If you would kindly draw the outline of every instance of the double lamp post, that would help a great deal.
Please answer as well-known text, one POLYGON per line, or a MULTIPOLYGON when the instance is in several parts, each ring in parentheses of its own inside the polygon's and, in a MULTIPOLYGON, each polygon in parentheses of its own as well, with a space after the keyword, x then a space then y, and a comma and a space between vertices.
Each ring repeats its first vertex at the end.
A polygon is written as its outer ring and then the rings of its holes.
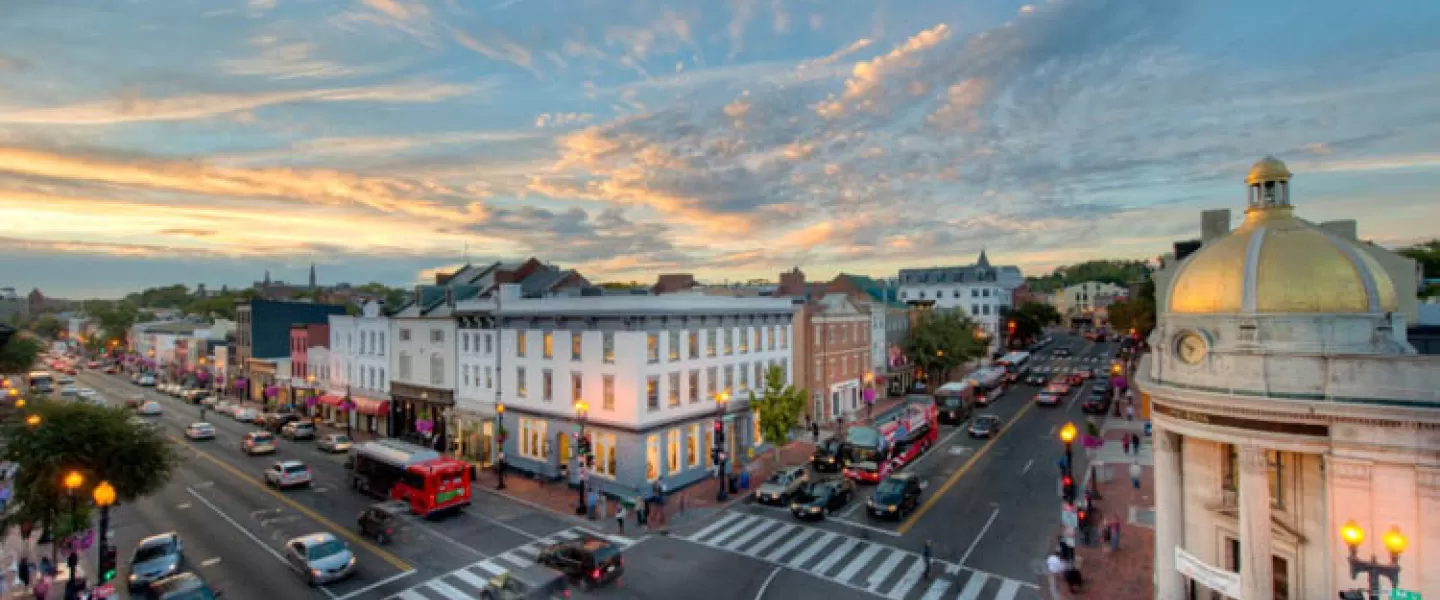
MULTIPOLYGON (((1353 579, 1364 573, 1368 580, 1368 591, 1370 600, 1379 600, 1383 598, 1401 598, 1398 594, 1391 596, 1381 596, 1381 578, 1389 579, 1393 590, 1398 591, 1400 570, 1399 561, 1400 556, 1408 546, 1408 539, 1394 526, 1381 537, 1386 548, 1390 553, 1390 562, 1382 563, 1372 554, 1368 560, 1359 559, 1359 547, 1366 537, 1364 529, 1353 520, 1345 523, 1339 531, 1349 550, 1348 561, 1353 579)), ((1340 600, 1364 600, 1367 592, 1360 590, 1346 590, 1339 593, 1340 600)), ((1413 598, 1420 598, 1417 593, 1413 598)))

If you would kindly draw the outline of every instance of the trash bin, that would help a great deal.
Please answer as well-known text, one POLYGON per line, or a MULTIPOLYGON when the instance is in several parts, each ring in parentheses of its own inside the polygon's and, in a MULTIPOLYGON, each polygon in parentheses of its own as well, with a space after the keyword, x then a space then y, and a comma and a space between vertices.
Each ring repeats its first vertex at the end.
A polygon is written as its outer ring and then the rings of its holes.
POLYGON ((750 475, 748 471, 740 473, 739 479, 740 479, 739 485, 741 489, 749 489, 750 475))
POLYGON ((728 477, 728 485, 729 493, 733 494, 737 494, 739 491, 738 481, 739 481, 738 477, 731 473, 728 477))

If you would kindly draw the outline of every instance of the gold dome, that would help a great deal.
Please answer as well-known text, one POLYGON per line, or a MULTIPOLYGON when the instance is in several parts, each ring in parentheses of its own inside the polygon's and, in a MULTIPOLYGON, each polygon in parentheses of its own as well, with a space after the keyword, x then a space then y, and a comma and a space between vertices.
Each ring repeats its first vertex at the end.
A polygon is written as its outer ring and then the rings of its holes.
POLYGON ((1268 181, 1287 181, 1292 175, 1285 163, 1271 156, 1267 156, 1253 164, 1246 178, 1246 184, 1251 185, 1268 181))

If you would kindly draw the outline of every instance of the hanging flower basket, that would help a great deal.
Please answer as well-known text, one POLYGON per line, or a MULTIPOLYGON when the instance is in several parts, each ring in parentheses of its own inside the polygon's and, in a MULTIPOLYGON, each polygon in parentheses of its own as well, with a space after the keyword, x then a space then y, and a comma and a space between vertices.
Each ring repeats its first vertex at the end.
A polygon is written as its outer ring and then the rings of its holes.
POLYGON ((264 395, 268 398, 274 398, 278 396, 279 388, 276 386, 272 385, 268 386, 264 389, 264 395))
POLYGON ((343 411, 354 411, 357 407, 353 401, 348 398, 343 400, 339 408, 343 411))
POLYGON ((432 433, 434 426, 433 421, 426 419, 420 419, 415 421, 415 430, 421 433, 432 433))
POLYGON ((317 403, 319 398, 312 394, 306 396, 305 403, 307 407, 314 407, 317 403))

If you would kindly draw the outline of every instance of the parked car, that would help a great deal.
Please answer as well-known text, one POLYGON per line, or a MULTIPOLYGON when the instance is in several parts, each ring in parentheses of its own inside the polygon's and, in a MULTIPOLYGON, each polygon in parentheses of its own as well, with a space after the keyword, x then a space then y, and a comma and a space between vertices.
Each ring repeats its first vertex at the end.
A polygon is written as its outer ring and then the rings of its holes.
POLYGON ((119 368, 114 365, 109 365, 104 368, 103 372, 107 374, 116 374, 119 372, 119 368))
POLYGON ((809 478, 804 466, 788 466, 779 469, 754 492, 754 496, 757 501, 762 503, 782 505, 792 496, 803 489, 809 478))
POLYGON ((308 486, 314 484, 310 468, 301 461, 290 460, 277 462, 265 471, 265 479, 268 484, 281 489, 299 486, 308 486))
POLYGON ((339 453, 348 452, 352 446, 352 440, 348 435, 342 434, 327 434, 319 438, 316 445, 318 449, 333 453, 339 453))
POLYGON ((238 408, 233 411, 233 418, 237 421, 244 423, 251 423, 255 422, 259 415, 258 410, 251 408, 238 408))
POLYGON ((192 388, 182 396, 188 403, 195 404, 199 404, 202 398, 206 397, 210 393, 206 390, 198 388, 192 388))
POLYGON ((137 383, 141 386, 148 387, 152 387, 156 385, 156 378, 152 375, 147 374, 139 376, 137 383))
POLYGON ((213 588, 196 574, 186 571, 151 583, 145 593, 144 600, 212 600, 224 596, 221 592, 213 588))
POLYGON ((1111 407, 1112 401, 1111 397, 1108 391, 1091 388, 1090 394, 1082 404, 1082 411, 1089 414, 1097 414, 1102 415, 1108 413, 1111 407))
POLYGON ((192 440, 213 440, 216 435, 215 427, 211 424, 206 422, 196 422, 188 425, 185 431, 185 438, 192 440))
POLYGON ((94 400, 97 398, 97 394, 95 390, 88 388, 80 388, 77 393, 78 397, 85 400, 94 400))
POLYGON ((270 413, 266 415, 261 423, 263 427, 275 433, 280 433, 286 424, 302 420, 302 417, 297 414, 291 413, 270 413))
POLYGON ((221 397, 213 395, 209 395, 204 397, 203 397, 200 403, 203 406, 209 407, 213 409, 221 402, 221 397))
POLYGON ((482 600, 555 600, 569 598, 567 579, 563 573, 544 565, 532 564, 522 569, 505 571, 489 580, 481 593, 482 600))
POLYGON ((305 421, 294 421, 287 424, 281 429, 281 436, 291 440, 314 440, 316 433, 316 428, 313 422, 305 421))
POLYGON ((321 532, 294 538, 288 541, 285 546, 285 561, 312 587, 341 580, 350 577, 355 572, 357 561, 356 557, 346 544, 330 533, 321 532))
POLYGON ((144 588, 151 583, 179 572, 184 563, 183 545, 177 532, 169 532, 144 538, 136 546, 132 553, 130 564, 129 584, 131 589, 144 588))
POLYGON ((163 407, 158 402, 151 400, 143 403, 137 410, 137 414, 144 416, 160 416, 163 412, 163 407))
POLYGON ((133 409, 138 409, 146 401, 144 394, 131 394, 126 401, 126 408, 133 409))
POLYGON ((578 538, 542 547, 535 562, 559 571, 572 580, 577 580, 583 589, 600 586, 614 580, 623 574, 623 559, 619 548, 607 540, 592 536, 584 535, 578 538))
POLYGON ((903 519, 918 506, 924 487, 914 473, 903 472, 891 475, 879 484, 867 503, 867 513, 875 517, 903 519))
POLYGON ((997 415, 991 414, 983 414, 974 419, 968 428, 969 435, 973 438, 989 438, 993 437, 999 433, 1001 426, 1001 420, 997 415))
POLYGON ((215 403, 213 407, 216 412, 228 416, 232 416, 237 406, 227 401, 221 400, 215 403))
POLYGON ((255 431, 246 434, 241 443, 242 452, 248 455, 268 454, 276 452, 277 447, 275 437, 271 433, 263 431, 255 431))
POLYGON ((1047 382, 1047 378, 1044 374, 1038 373, 1033 373, 1028 377, 1026 379, 1026 384, 1033 386, 1044 386, 1047 382))
POLYGON ((403 516, 409 512, 409 505, 398 501, 376 503, 360 513, 357 519, 360 534, 364 537, 374 539, 377 543, 384 545, 391 542, 401 527, 403 516))
POLYGON ((822 519, 827 515, 843 508, 854 498, 855 484, 847 478, 840 477, 817 481, 809 484, 791 501, 790 508, 793 515, 801 519, 822 519))
POLYGON ((842 461, 842 441, 836 436, 826 438, 820 443, 812 454, 811 463, 815 471, 825 471, 836 472, 843 468, 842 461))

